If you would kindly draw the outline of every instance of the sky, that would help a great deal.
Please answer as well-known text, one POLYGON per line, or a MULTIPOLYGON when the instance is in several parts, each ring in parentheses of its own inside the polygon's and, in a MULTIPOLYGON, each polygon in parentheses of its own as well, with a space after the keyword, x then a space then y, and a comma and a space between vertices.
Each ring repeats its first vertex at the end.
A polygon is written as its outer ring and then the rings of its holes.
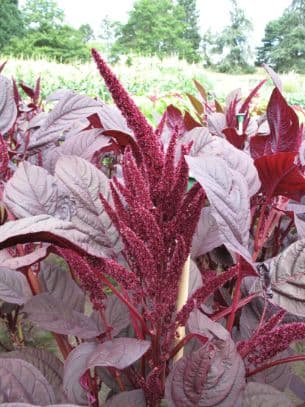
MULTIPOLYGON (((64 10, 67 22, 77 28, 82 24, 89 23, 97 33, 101 22, 106 15, 115 20, 126 22, 128 18, 128 13, 132 8, 134 0, 57 0, 58 6, 64 10)), ((280 16, 284 10, 291 2, 291 0, 238 0, 239 5, 245 9, 247 17, 253 20, 254 32, 252 38, 253 46, 258 46, 264 35, 264 28, 267 22, 280 16)), ((214 31, 220 31, 229 21, 229 0, 197 0, 197 6, 200 13, 200 28, 202 33, 210 28, 214 31)), ((21 5, 26 0, 21 0, 21 5)))

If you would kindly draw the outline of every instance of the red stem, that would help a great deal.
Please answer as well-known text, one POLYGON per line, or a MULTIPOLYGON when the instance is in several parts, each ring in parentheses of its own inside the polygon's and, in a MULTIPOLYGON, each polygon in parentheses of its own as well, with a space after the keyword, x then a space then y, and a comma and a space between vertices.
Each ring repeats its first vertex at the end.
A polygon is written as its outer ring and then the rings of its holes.
MULTIPOLYGON (((232 306, 230 306, 219 312, 215 314, 210 317, 213 321, 217 321, 230 314, 232 310, 232 306)), ((247 297, 240 300, 236 307, 236 311, 241 308, 245 305, 253 300, 253 299, 258 297, 259 295, 258 293, 254 293, 247 297)))
POLYGON ((226 327, 229 332, 231 332, 234 324, 235 316, 237 310, 240 297, 240 291, 242 280, 242 272, 240 266, 240 257, 238 260, 238 272, 236 284, 234 294, 231 311, 228 318, 226 327))
POLYGON ((193 338, 195 337, 199 339, 202 343, 203 344, 207 342, 208 340, 208 338, 200 334, 196 333, 191 333, 187 335, 182 339, 182 340, 178 342, 171 352, 169 358, 170 359, 174 357, 180 350, 183 347, 193 338))
MULTIPOLYGON (((98 275, 100 276, 98 276, 107 287, 110 288, 113 293, 127 306, 130 311, 132 315, 138 319, 144 332, 150 334, 147 329, 145 322, 142 316, 138 312, 134 306, 126 299, 108 279, 101 274, 98 275)), ((142 332, 139 328, 137 324, 136 323, 134 327, 136 331, 136 333, 140 339, 144 339, 144 336, 142 332)))
POLYGON ((260 230, 261 232, 262 225, 267 207, 267 203, 264 203, 261 211, 256 229, 254 244, 254 251, 252 257, 254 261, 255 261, 258 256, 261 249, 261 235, 260 230))
POLYGON ((300 361, 304 361, 305 359, 305 355, 295 355, 297 356, 292 356, 274 361, 272 362, 270 362, 251 371, 248 370, 246 373, 246 377, 249 377, 258 373, 262 371, 270 368, 275 366, 287 363, 295 362, 300 361))

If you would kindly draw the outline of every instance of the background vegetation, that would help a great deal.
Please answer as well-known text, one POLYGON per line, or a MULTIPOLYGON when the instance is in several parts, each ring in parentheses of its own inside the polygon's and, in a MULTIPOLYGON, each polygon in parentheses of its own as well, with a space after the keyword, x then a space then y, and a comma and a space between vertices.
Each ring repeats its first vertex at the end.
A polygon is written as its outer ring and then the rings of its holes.
POLYGON ((156 56, 163 58, 174 55, 191 63, 196 62, 207 68, 218 71, 238 74, 242 72, 249 73, 254 71, 254 64, 261 65, 264 61, 280 72, 304 72, 305 64, 305 0, 293 0, 280 18, 269 22, 266 27, 262 43, 255 56, 251 51, 249 40, 250 34, 253 29, 251 19, 239 5, 237 0, 227 0, 230 4, 230 23, 220 32, 205 31, 201 36, 199 28, 199 14, 197 9, 196 0, 135 0, 133 7, 130 11, 128 21, 124 24, 112 20, 105 16, 101 19, 100 33, 95 34, 88 24, 75 28, 66 24, 64 13, 55 0, 26 0, 24 6, 20 7, 17 0, 0 0, 0 48, 3 55, 27 58, 32 57, 46 57, 64 63, 75 61, 90 61, 89 49, 93 45, 105 54, 114 62, 119 60, 124 55, 134 54, 144 56, 156 56))

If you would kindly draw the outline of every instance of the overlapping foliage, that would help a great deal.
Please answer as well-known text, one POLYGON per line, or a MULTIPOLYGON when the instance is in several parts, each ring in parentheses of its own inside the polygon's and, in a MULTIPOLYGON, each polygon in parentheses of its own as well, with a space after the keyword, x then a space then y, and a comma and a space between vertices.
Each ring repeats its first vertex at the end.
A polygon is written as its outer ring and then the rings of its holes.
POLYGON ((304 355, 295 354, 290 345, 305 338, 304 248, 305 242, 303 219, 305 190, 303 130, 294 111, 283 98, 279 79, 273 71, 266 67, 275 84, 265 115, 255 118, 251 113, 251 101, 263 85, 263 80, 245 100, 237 89, 228 95, 225 106, 208 100, 204 88, 196 81, 200 97, 190 96, 197 117, 169 105, 156 129, 152 128, 100 55, 93 49, 93 56, 116 105, 108 106, 102 101, 60 90, 49 96, 48 103, 56 103, 46 114, 40 99, 40 81, 32 88, 21 84, 31 101, 22 101, 16 84, 0 75, 0 174, 1 178, 0 281, 1 317, 11 336, 10 346, 0 354, 0 373, 9 377, 0 387, 1 402, 22 402, 34 405, 65 403, 98 406, 158 406, 165 402, 169 406, 252 406, 262 404, 285 406, 293 405, 283 392, 287 384, 302 398, 298 383, 286 363, 305 359, 304 355), (28 324, 53 333, 62 359, 50 352, 33 346, 25 333, 28 324), (108 392, 101 402, 101 389, 108 392))

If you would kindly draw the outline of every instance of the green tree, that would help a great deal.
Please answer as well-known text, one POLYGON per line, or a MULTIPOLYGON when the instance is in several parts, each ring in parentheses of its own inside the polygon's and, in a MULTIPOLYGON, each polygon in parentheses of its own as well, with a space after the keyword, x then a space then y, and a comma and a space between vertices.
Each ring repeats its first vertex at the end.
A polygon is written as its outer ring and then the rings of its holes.
POLYGON ((20 12, 18 9, 18 0, 1 0, 0 3, 0 50, 9 43, 9 40, 13 37, 21 35, 23 31, 22 20, 20 12))
POLYGON ((24 7, 21 9, 25 27, 29 30, 38 30, 41 32, 47 32, 51 30, 62 26, 64 22, 64 11, 58 7, 56 0, 27 0, 24 7))
POLYGON ((230 0, 231 5, 230 14, 230 24, 224 28, 220 34, 210 34, 204 37, 206 42, 204 45, 205 51, 209 50, 210 54, 209 56, 210 60, 217 61, 212 64, 221 72, 229 72, 233 73, 246 72, 252 72, 254 68, 248 63, 252 56, 249 40, 249 36, 253 28, 251 21, 247 18, 243 9, 239 7, 237 0, 230 0))
POLYGON ((90 51, 87 43, 93 36, 92 28, 87 24, 82 25, 78 30, 64 23, 64 13, 55 0, 27 0, 22 10, 22 16, 24 23, 24 35, 20 38, 13 38, 3 51, 6 54, 29 57, 47 57, 62 62, 70 62, 76 60, 80 60, 85 61, 90 59, 90 51))
POLYGON ((189 52, 189 49, 193 50, 193 43, 183 35, 187 32, 186 13, 184 7, 175 3, 171 0, 137 0, 129 14, 129 18, 127 23, 123 25, 117 34, 117 40, 114 46, 115 52, 122 53, 131 51, 145 55, 158 55, 162 57, 171 54, 177 54, 182 57, 193 59, 192 53, 189 52))
POLYGON ((83 24, 79 27, 79 31, 83 38, 83 41, 87 43, 95 39, 94 31, 93 31, 92 27, 88 24, 83 24))
POLYGON ((201 40, 201 36, 199 32, 199 12, 197 8, 197 4, 196 0, 178 0, 177 5, 181 7, 183 11, 182 16, 182 23, 185 27, 183 37, 190 46, 191 47, 186 47, 185 54, 186 52, 186 59, 192 60, 196 61, 199 60, 199 55, 198 53, 200 45, 201 40))
POLYGON ((257 64, 267 63, 277 71, 282 72, 286 72, 293 70, 300 73, 304 73, 305 67, 305 0, 294 0, 288 8, 284 12, 280 18, 271 21, 266 25, 264 37, 262 41, 262 46, 258 48, 257 59, 257 64))
POLYGON ((121 34, 119 34, 122 28, 122 24, 119 22, 112 20, 107 14, 103 19, 100 26, 100 31, 98 37, 102 42, 102 51, 107 54, 110 55, 112 49, 115 43, 116 39, 116 37, 120 35, 121 34))

